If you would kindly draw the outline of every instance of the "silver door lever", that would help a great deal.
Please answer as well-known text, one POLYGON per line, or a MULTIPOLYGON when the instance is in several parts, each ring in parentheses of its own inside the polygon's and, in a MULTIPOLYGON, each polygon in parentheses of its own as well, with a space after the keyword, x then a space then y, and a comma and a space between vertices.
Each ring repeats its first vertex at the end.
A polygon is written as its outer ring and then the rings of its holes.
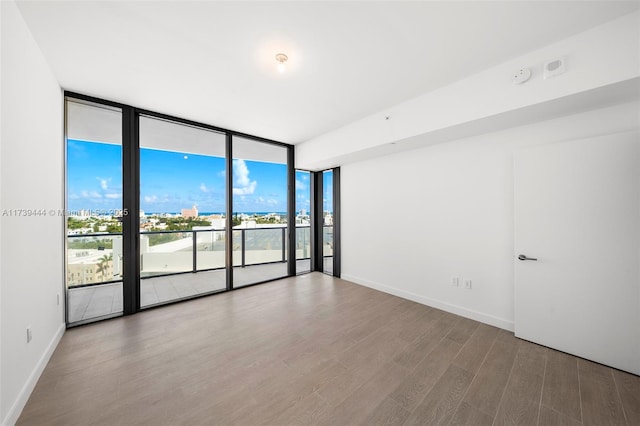
POLYGON ((529 260, 533 261, 537 261, 539 259, 535 258, 531 258, 526 256, 527 255, 520 254, 519 256, 518 254, 518 259, 522 261, 529 260))

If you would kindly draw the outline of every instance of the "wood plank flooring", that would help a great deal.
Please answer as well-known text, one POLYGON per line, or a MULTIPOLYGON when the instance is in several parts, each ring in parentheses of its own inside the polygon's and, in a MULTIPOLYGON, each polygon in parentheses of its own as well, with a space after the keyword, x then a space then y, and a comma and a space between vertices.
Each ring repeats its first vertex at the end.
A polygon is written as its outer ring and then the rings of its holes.
POLYGON ((165 307, 68 330, 41 377, 17 424, 22 425, 279 425, 307 424, 330 425, 447 425, 558 425, 640 425, 640 378, 515 338, 512 333, 328 276, 315 273, 165 307))

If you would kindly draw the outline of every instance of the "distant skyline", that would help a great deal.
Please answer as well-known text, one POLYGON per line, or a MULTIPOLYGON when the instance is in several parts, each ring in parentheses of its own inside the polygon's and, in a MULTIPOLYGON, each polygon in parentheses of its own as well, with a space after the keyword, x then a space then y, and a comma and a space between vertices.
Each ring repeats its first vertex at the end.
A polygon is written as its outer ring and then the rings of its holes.
MULTIPOLYGON (((178 212, 195 205, 200 212, 225 212, 225 162, 224 158, 177 152, 140 148, 140 209, 146 212, 178 212)), ((120 145, 74 140, 67 140, 67 178, 68 210, 122 209, 122 149, 120 145)), ((287 166, 283 164, 233 159, 233 212, 285 212, 287 208, 287 166)), ((296 171, 296 211, 303 209, 309 212, 309 173, 296 171)))

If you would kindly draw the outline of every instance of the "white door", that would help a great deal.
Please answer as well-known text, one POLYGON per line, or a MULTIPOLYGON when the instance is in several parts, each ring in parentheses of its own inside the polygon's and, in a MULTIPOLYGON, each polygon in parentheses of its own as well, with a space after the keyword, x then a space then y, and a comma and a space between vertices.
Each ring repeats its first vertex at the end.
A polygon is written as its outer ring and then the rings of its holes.
POLYGON ((518 337, 626 371, 640 375, 640 136, 637 131, 538 146, 516 152, 514 166, 515 230, 515 333, 518 337), (519 254, 538 260, 518 260, 519 254))

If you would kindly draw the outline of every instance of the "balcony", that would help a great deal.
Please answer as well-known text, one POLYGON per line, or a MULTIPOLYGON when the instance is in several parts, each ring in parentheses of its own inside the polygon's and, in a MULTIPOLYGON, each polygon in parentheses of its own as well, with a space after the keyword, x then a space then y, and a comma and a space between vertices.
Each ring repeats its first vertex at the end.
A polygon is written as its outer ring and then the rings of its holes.
MULTIPOLYGON (((189 231, 163 231, 141 232, 140 237, 140 307, 147 307, 226 290, 225 249, 225 231, 221 229, 194 229, 189 231)), ((68 236, 67 263, 68 323, 80 323, 121 314, 123 305, 122 294, 123 259, 121 234, 86 234, 68 236)), ((233 229, 233 257, 234 288, 281 277, 287 275, 287 248, 286 227, 233 229)), ((296 226, 296 264, 298 273, 310 271, 310 226, 296 226)), ((325 227, 325 246, 323 250, 326 265, 333 253, 332 227, 325 227)))

